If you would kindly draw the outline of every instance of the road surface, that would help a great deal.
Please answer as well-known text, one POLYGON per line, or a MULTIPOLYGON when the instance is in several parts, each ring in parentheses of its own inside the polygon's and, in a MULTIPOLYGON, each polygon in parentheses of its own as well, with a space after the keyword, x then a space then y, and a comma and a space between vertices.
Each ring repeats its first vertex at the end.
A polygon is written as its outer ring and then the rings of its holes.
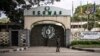
POLYGON ((100 53, 92 52, 82 51, 69 49, 67 48, 62 48, 64 47, 60 48, 60 52, 56 52, 56 47, 30 47, 32 48, 28 48, 27 50, 22 51, 18 51, 6 53, 0 53, 0 56, 100 56, 100 53))

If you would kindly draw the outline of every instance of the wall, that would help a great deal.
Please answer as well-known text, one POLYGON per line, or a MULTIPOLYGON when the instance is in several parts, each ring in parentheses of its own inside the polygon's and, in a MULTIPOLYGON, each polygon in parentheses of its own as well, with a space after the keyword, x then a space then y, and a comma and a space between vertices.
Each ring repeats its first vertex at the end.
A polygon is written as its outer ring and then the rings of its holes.
MULTIPOLYGON (((70 17, 61 16, 55 17, 57 16, 51 16, 53 17, 49 16, 45 17, 41 16, 40 17, 36 16, 35 17, 29 16, 25 16, 24 25, 24 29, 29 29, 30 30, 31 29, 31 25, 36 22, 39 21, 46 20, 50 20, 57 21, 65 25, 66 29, 70 29, 70 17)), ((51 22, 43 22, 46 23, 53 23, 51 22)))
POLYGON ((9 45, 9 32, 0 32, 0 46, 5 45, 5 46, 9 45))

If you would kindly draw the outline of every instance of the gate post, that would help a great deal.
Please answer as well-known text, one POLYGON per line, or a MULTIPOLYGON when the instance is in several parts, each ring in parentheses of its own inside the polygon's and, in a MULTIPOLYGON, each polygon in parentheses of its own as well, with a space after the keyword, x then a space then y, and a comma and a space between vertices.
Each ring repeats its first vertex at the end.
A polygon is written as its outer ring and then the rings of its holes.
POLYGON ((29 47, 29 31, 26 29, 22 30, 20 30, 18 31, 19 39, 19 46, 25 47, 29 47))
POLYGON ((27 34, 26 37, 27 47, 30 47, 30 30, 26 29, 27 32, 25 33, 27 34))
POLYGON ((12 46, 11 41, 11 30, 9 30, 9 40, 10 48, 12 46))
POLYGON ((71 30, 70 29, 66 29, 66 47, 68 47, 69 48, 71 43, 70 40, 71 30))

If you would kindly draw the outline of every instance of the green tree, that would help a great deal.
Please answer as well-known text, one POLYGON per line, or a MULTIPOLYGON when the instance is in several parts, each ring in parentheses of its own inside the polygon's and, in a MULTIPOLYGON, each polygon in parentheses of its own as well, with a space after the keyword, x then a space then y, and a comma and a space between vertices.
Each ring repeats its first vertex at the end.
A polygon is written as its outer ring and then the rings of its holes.
MULTIPOLYGON (((5 13, 10 19, 10 21, 16 24, 22 24, 23 26, 24 18, 23 13, 24 9, 30 9, 32 5, 33 6, 36 5, 40 6, 40 1, 44 1, 43 2, 46 0, 34 0, 34 3, 32 0, 0 0, 0 11, 5 11, 5 13), (25 1, 29 2, 31 4, 26 4, 26 2, 25 1), (21 6, 21 8, 17 8, 17 6, 21 6)), ((50 3, 48 4, 52 3, 53 5, 54 1, 61 1, 59 0, 49 0, 50 2, 45 3, 47 4, 50 3)))
POLYGON ((99 5, 96 5, 96 11, 94 15, 93 14, 93 4, 88 4, 86 5, 78 6, 75 11, 74 16, 73 14, 73 19, 71 20, 76 21, 78 20, 74 20, 77 18, 79 21, 83 20, 81 21, 86 21, 88 17, 87 13, 85 12, 87 11, 91 12, 89 14, 89 20, 93 20, 94 19, 93 16, 97 17, 95 19, 97 20, 99 16, 100 18, 100 12, 99 14, 100 10, 99 5), (80 7, 81 8, 82 6, 82 12, 84 13, 80 13, 81 11, 80 7), (74 17, 75 17, 75 18, 74 19, 74 17))
MULTIPOLYGON (((96 23, 96 21, 100 21, 99 17, 100 19, 100 6, 98 5, 95 6, 96 8, 95 7, 96 11, 97 12, 93 13, 93 8, 94 4, 87 4, 85 5, 79 6, 77 7, 73 16, 72 21, 88 21, 88 23, 82 26, 85 28, 87 28, 87 24, 88 26, 88 30, 91 30, 94 26, 94 24, 98 25, 100 24, 96 23), (84 13, 80 13, 81 11, 81 7, 82 8, 82 12, 84 13), (85 13, 88 12, 89 12, 89 14, 85 13)), ((98 27, 100 26, 95 26, 98 27)))

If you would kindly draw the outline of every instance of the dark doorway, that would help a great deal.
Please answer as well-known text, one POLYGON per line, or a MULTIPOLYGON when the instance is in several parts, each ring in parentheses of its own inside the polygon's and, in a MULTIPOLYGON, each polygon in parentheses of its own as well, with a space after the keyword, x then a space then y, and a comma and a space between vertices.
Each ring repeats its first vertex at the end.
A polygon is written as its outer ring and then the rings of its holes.
POLYGON ((54 25, 54 24, 39 24, 39 25, 36 25, 31 29, 31 35, 30 35, 30 46, 56 46, 56 37, 59 37, 60 38, 60 44, 63 47, 65 46, 65 41, 66 41, 64 36, 64 29, 62 28, 62 26, 54 25), (49 35, 50 35, 50 36, 49 35), (48 37, 49 36, 49 37, 48 37))
POLYGON ((18 31, 11 31, 11 42, 12 46, 18 46, 18 31))

